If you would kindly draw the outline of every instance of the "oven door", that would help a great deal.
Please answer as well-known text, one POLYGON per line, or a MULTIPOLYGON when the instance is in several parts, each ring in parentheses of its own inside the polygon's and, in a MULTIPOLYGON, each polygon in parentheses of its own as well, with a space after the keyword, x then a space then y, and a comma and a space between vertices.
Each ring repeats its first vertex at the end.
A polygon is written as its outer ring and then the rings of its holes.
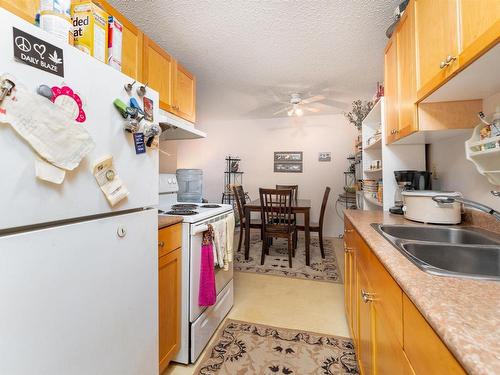
MULTIPOLYGON (((190 311, 190 322, 194 322, 203 312, 207 307, 198 305, 200 278, 201 252, 203 232, 201 231, 208 223, 212 223, 226 218, 227 214, 223 214, 213 219, 191 225, 190 251, 191 255, 190 260, 190 311)), ((224 288, 233 278, 233 263, 231 262, 227 271, 216 266, 215 270, 216 286, 217 300, 219 300, 220 294, 224 288)))

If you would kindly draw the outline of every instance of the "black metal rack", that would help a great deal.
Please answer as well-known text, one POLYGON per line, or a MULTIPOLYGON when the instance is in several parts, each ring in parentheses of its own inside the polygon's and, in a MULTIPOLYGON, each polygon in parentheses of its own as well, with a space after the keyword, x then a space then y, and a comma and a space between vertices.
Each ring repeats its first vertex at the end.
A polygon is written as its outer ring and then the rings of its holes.
POLYGON ((232 190, 233 185, 242 185, 243 175, 245 173, 239 170, 239 165, 241 158, 229 156, 225 158, 226 164, 226 169, 224 173, 224 190, 222 194, 222 203, 234 205, 235 201, 234 194, 232 190))

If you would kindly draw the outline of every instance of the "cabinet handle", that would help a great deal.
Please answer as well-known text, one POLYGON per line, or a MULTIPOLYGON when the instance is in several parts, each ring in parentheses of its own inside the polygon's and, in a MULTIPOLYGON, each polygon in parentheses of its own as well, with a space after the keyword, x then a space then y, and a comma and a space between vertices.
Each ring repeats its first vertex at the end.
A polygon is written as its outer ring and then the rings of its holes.
POLYGON ((158 246, 160 247, 164 247, 164 242, 163 241, 159 241, 158 246))
POLYGON ((446 62, 448 65, 455 60, 456 60, 456 57, 454 56, 448 55, 446 59, 446 62))
POLYGON ((368 293, 362 289, 361 290, 361 296, 364 303, 368 303, 373 301, 373 294, 369 293, 368 293))
POLYGON ((344 232, 344 233, 348 234, 346 233, 352 233, 353 231, 353 229, 345 229, 344 232))
POLYGON ((345 253, 349 254, 353 253, 354 250, 355 249, 347 246, 344 247, 345 253))
POLYGON ((450 65, 456 58, 455 56, 448 55, 445 60, 441 61, 440 64, 440 68, 442 69, 450 65))

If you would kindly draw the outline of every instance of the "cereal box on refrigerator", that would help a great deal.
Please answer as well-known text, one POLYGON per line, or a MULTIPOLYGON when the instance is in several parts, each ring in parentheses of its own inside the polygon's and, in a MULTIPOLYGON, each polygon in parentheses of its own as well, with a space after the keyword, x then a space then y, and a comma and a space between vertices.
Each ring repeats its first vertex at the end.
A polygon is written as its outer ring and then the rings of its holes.
POLYGON ((63 40, 68 41, 71 45, 73 41, 73 36, 70 10, 71 4, 71 0, 40 0, 40 9, 39 7, 40 15, 39 22, 42 29, 54 35, 63 40))
POLYGON ((95 3, 92 1, 78 1, 72 3, 71 8, 73 27, 74 43, 75 47, 107 64, 108 42, 107 44, 108 34, 108 14, 95 3))
POLYGON ((110 15, 108 19, 108 64, 117 70, 121 71, 122 56, 122 40, 123 26, 115 17, 110 15))

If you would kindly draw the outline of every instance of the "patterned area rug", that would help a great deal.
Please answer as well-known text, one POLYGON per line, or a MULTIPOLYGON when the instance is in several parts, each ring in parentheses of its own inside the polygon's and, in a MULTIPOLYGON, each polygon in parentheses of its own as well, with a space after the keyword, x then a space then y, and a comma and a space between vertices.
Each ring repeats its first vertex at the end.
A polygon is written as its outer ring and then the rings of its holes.
POLYGON ((352 340, 342 337, 328 336, 302 331, 298 331, 255 324, 231 320, 227 320, 219 332, 218 336, 213 345, 208 349, 195 374, 204 375, 241 375, 262 374, 269 375, 276 374, 305 375, 309 374, 330 375, 358 374, 355 352, 352 340))
MULTIPOLYGON (((324 238, 325 255, 325 259, 321 259, 321 254, 319 246, 319 240, 317 236, 311 236, 310 248, 311 258, 310 266, 305 265, 305 244, 303 234, 299 234, 299 240, 295 256, 292 261, 293 268, 289 268, 288 263, 288 256, 287 243, 286 239, 274 239, 273 244, 270 248, 270 254, 266 256, 264 265, 260 264, 262 245, 259 234, 252 233, 250 244, 250 253, 249 260, 244 259, 244 245, 240 252, 235 252, 234 267, 234 271, 257 273, 287 277, 323 281, 337 283, 342 283, 342 280, 335 253, 334 246, 342 246, 342 240, 331 238, 324 238)), ((235 237, 235 243, 237 244, 237 237, 238 233, 235 237)))

